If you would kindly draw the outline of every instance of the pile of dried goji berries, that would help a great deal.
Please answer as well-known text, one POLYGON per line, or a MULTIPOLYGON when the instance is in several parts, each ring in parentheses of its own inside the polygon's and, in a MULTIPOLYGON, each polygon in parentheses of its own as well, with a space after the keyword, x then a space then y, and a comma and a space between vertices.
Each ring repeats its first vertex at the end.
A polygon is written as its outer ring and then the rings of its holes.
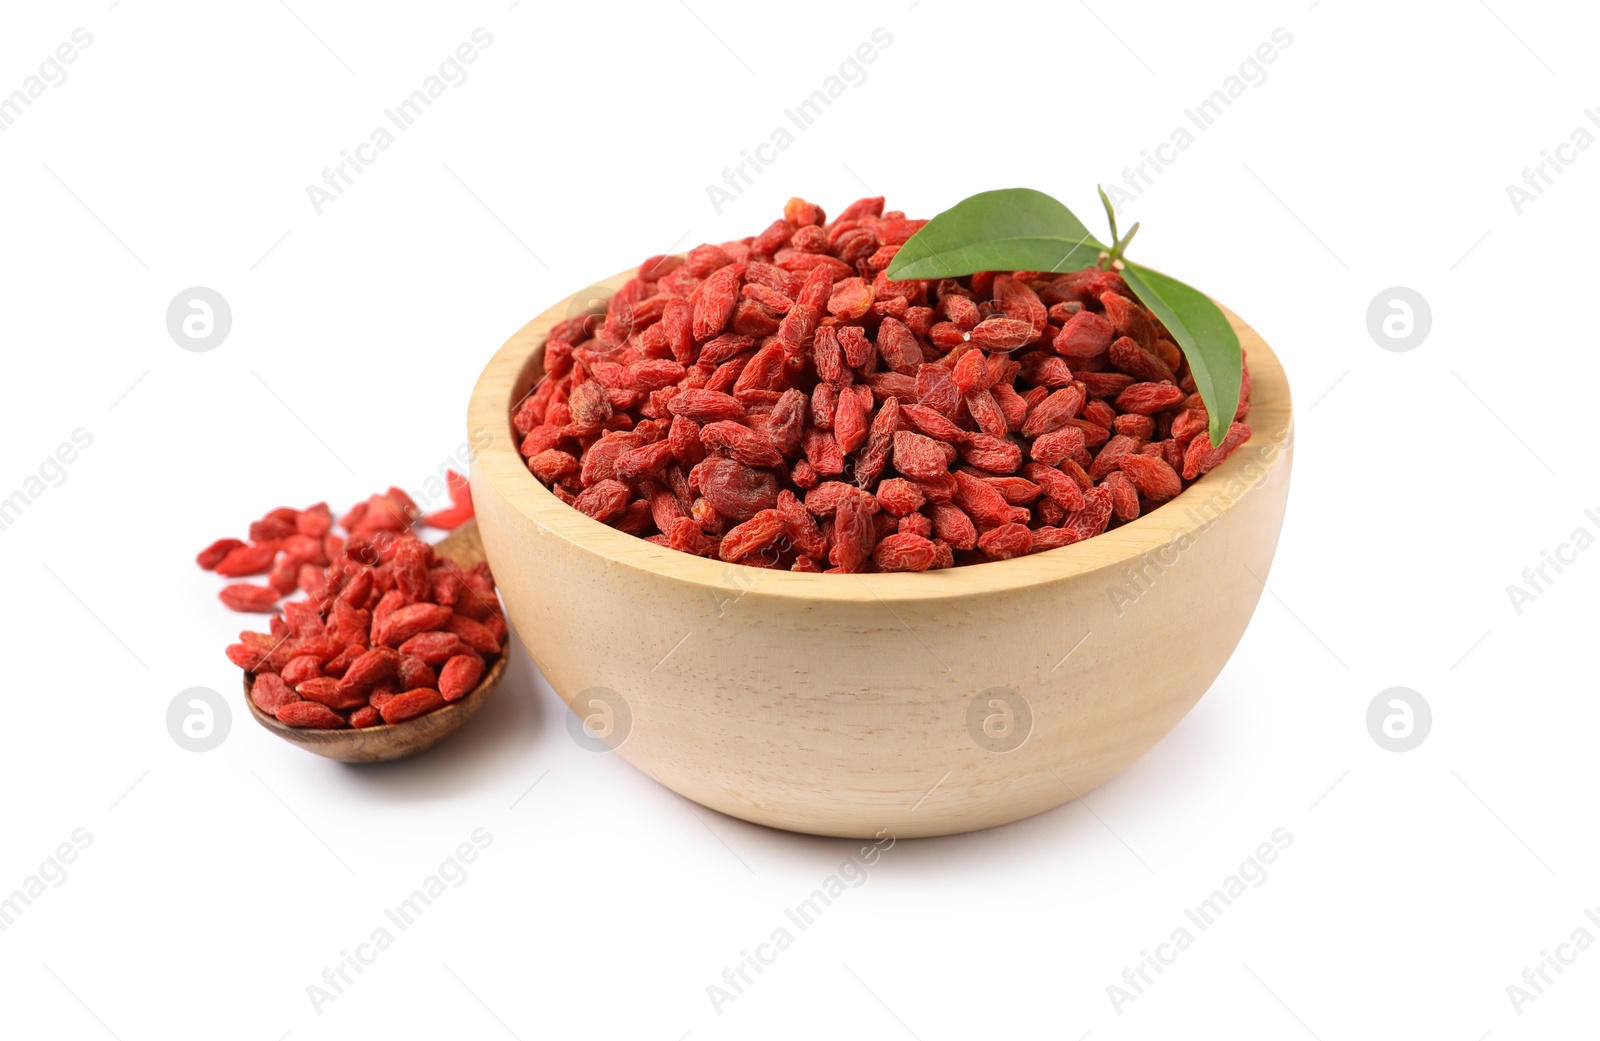
POLYGON ((612 299, 604 316, 579 316, 554 327, 545 346, 546 376, 513 415, 529 470, 566 502, 595 519, 670 548, 742 564, 815 572, 914 571, 1007 558, 1081 542, 1168 500, 1247 440, 1248 372, 1236 416, 1220 446, 1210 445, 1206 412, 1184 359, 1167 331, 1114 271, 984 273, 936 281, 889 281, 885 272, 898 249, 924 224, 884 210, 882 197, 858 200, 830 223, 819 207, 795 198, 761 235, 694 249, 685 258, 653 256, 612 299))
POLYGON ((410 719, 462 698, 475 687, 509 635, 487 564, 464 569, 441 557, 412 530, 418 519, 435 526, 457 526, 472 515, 463 480, 452 481, 453 506, 423 519, 411 498, 397 487, 371 497, 339 519, 345 535, 336 534, 330 509, 323 502, 304 510, 277 508, 250 526, 249 542, 223 538, 198 556, 199 566, 231 578, 267 573, 269 585, 232 584, 219 594, 235 610, 274 612, 279 599, 299 589, 306 598, 288 602, 271 619, 269 633, 246 631, 226 650, 229 660, 253 675, 252 697, 257 707, 289 725, 314 728, 364 727, 410 719))

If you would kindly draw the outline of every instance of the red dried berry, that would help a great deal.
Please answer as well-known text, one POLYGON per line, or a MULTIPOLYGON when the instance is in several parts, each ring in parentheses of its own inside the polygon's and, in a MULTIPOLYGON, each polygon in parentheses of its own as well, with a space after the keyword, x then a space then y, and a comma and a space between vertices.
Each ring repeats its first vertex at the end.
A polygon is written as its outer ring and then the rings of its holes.
POLYGON ((1180 477, 1164 459, 1137 454, 1123 456, 1120 464, 1121 472, 1125 473, 1143 496, 1155 502, 1161 502, 1174 497, 1183 489, 1180 477))
POLYGON ((1161 360, 1130 337, 1120 337, 1111 344, 1109 356, 1112 364, 1137 380, 1156 383, 1174 383, 1177 377, 1161 360))
POLYGON ((1012 318, 992 317, 979 322, 970 332, 969 339, 973 345, 985 350, 1009 351, 1031 342, 1037 334, 1030 322, 1012 318))
POLYGON ((893 443, 894 434, 899 430, 899 403, 897 398, 891 396, 882 405, 870 428, 867 442, 856 459, 856 483, 858 487, 865 489, 875 484, 887 463, 893 443))
POLYGON ((275 714, 278 720, 291 726, 314 729, 334 729, 347 727, 346 719, 326 706, 314 701, 297 700, 282 704, 276 709, 275 714))
POLYGON ((701 495, 721 515, 737 521, 746 520, 760 510, 775 506, 777 495, 777 481, 770 472, 753 468, 730 458, 715 457, 707 459, 696 467, 690 482, 697 483, 701 495))
POLYGON ((1013 472, 1022 464, 1022 450, 1016 443, 1003 437, 982 433, 969 435, 965 443, 959 450, 961 457, 973 466, 997 474, 1008 474, 1013 472))
POLYGON ((1106 477, 1103 485, 1111 496, 1113 515, 1121 522, 1131 521, 1139 515, 1140 507, 1137 489, 1128 477, 1120 471, 1114 471, 1106 477))
POLYGON ((391 725, 411 719, 441 707, 446 703, 440 691, 432 688, 418 688, 399 693, 386 700, 384 704, 378 707, 384 722, 391 725))
POLYGON ((877 340, 878 353, 887 367, 895 373, 915 376, 923 362, 923 352, 914 335, 903 323, 891 317, 885 317, 880 325, 877 340))
POLYGON ((348 665, 338 683, 340 689, 347 692, 360 691, 397 674, 400 655, 393 648, 377 647, 365 651, 348 665))
POLYGON ((295 687, 296 693, 306 700, 316 702, 334 710, 345 711, 358 707, 366 703, 366 695, 360 691, 343 687, 344 680, 336 680, 331 677, 321 677, 303 682, 295 687))
POLYGON ((668 410, 675 416, 683 416, 701 424, 724 420, 743 420, 745 416, 744 406, 731 395, 716 390, 684 389, 675 394, 668 402, 668 410))
POLYGON ((627 485, 615 480, 601 480, 580 493, 572 504, 575 509, 603 523, 613 520, 625 510, 631 497, 631 492, 627 485))
POLYGON ((710 452, 720 452, 750 467, 780 467, 785 461, 781 453, 766 440, 748 427, 733 421, 715 421, 701 427, 700 436, 703 446, 710 452))
POLYGON ((902 532, 885 537, 874 547, 872 559, 879 569, 886 572, 917 572, 929 570, 938 558, 938 552, 932 541, 922 535, 902 532))
POLYGON ((323 675, 321 663, 315 655, 301 654, 290 659, 284 666, 281 673, 283 681, 291 687, 295 686, 304 681, 317 678, 323 675))
POLYGON ((439 673, 439 684, 438 689, 444 701, 448 702, 457 700, 471 692, 484 674, 485 667, 483 661, 475 655, 458 655, 449 659, 439 673))
POLYGON ((1086 449, 1082 431, 1074 427, 1068 426, 1039 436, 1033 442, 1029 450, 1030 458, 1048 466, 1057 466, 1065 459, 1071 458, 1086 449))
POLYGON ((1052 341, 1052 347, 1058 355, 1071 359, 1089 358, 1105 353, 1112 345, 1114 330, 1112 323, 1102 315, 1088 311, 1081 311, 1071 317, 1052 341))
POLYGON ((1234 422, 1230 426, 1220 444, 1214 447, 1210 443, 1209 438, 1203 434, 1194 438, 1189 444, 1184 457, 1183 478, 1190 481, 1215 467, 1250 436, 1250 427, 1244 423, 1234 422))
POLYGON ((975 523, 984 528, 1009 523, 1011 518, 1011 507, 997 490, 983 481, 962 471, 954 473, 956 484, 953 500, 975 523))
POLYGON ((1028 554, 1032 549, 1032 534, 1024 524, 1012 522, 991 529, 980 535, 977 547, 993 559, 1007 559, 1028 554))
POLYGON ((258 586, 247 583, 235 583, 224 587, 218 594, 221 601, 231 609, 240 612, 273 613, 282 594, 277 590, 269 586, 258 586))
POLYGON ((695 340, 704 342, 719 333, 727 324, 739 296, 739 285, 744 273, 744 265, 728 265, 709 275, 699 288, 698 295, 693 306, 692 321, 692 333, 695 340))
POLYGON ((851 495, 840 501, 836 512, 833 545, 829 558, 831 563, 847 572, 861 571, 870 558, 876 541, 876 534, 869 509, 861 497, 851 495))
POLYGON ((1081 510, 1085 504, 1083 491, 1079 484, 1060 470, 1041 463, 1029 463, 1022 468, 1023 476, 1038 485, 1046 496, 1064 510, 1081 510))
POLYGON ((902 429, 893 434, 893 461, 896 469, 908 477, 934 478, 948 470, 950 459, 946 454, 946 446, 924 435, 902 429))
POLYGON ((827 301, 827 312, 845 320, 860 318, 870 310, 874 299, 873 289, 862 278, 855 277, 845 279, 835 284, 827 301))
POLYGON ((501 651, 501 641, 489 627, 481 622, 459 614, 454 614, 447 623, 444 630, 457 636, 463 644, 482 655, 493 656, 501 651))
POLYGON ((448 623, 453 613, 450 607, 425 603, 418 603, 399 608, 384 618, 374 629, 373 642, 384 647, 397 648, 404 642, 419 633, 440 629, 448 623))
POLYGON ((271 673, 261 673, 254 678, 251 687, 251 701, 262 711, 270 715, 275 715, 278 709, 284 705, 299 699, 286 681, 278 675, 271 673))
POLYGON ((1024 421, 1021 432, 1025 437, 1037 437, 1051 432, 1069 423, 1083 408, 1085 401, 1084 393, 1076 384, 1050 393, 1042 402, 1030 410, 1024 421))
POLYGON ((202 568, 209 571, 214 570, 233 550, 241 548, 247 544, 237 538, 223 538, 217 540, 208 546, 197 555, 196 562, 202 568))
POLYGON ((901 478, 890 478, 881 482, 877 489, 876 498, 881 508, 893 516, 904 517, 918 510, 926 500, 924 493, 915 485, 901 478))
POLYGON ((1169 383, 1158 383, 1144 382, 1131 385, 1117 396, 1115 404, 1117 409, 1123 412, 1147 416, 1173 407, 1184 401, 1186 396, 1182 390, 1169 383))
POLYGON ((349 725, 354 728, 364 728, 379 725, 383 722, 379 710, 371 705, 366 705, 353 712, 349 718, 349 725))
POLYGON ((770 560, 775 563, 781 551, 774 546, 786 537, 786 524, 776 509, 762 509, 749 519, 731 528, 724 534, 719 547, 719 556, 725 561, 738 563, 759 555, 765 558, 768 551, 773 551, 770 560))
POLYGON ((278 551, 277 541, 269 541, 237 546, 229 550, 213 568, 217 574, 227 577, 244 577, 269 572, 278 551))

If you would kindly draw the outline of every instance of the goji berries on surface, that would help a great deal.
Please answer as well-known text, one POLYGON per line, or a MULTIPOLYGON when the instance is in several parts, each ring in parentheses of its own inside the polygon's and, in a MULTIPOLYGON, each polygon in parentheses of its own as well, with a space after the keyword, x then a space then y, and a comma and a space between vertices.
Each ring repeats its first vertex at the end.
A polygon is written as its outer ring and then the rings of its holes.
MULTIPOLYGON (((435 710, 470 693, 502 650, 508 632, 487 564, 465 569, 440 556, 412 530, 421 513, 406 492, 394 487, 355 506, 336 523, 325 503, 302 510, 278 508, 250 526, 250 542, 221 538, 196 558, 200 566, 227 576, 268 573, 290 577, 287 585, 232 582, 218 595, 232 609, 272 614, 268 632, 245 631, 227 650, 228 659, 253 676, 251 698, 258 709, 291 726, 322 729, 359 728, 401 722, 435 710), (278 604, 297 589, 306 597, 278 604)), ((435 527, 455 527, 473 515, 464 479, 451 477, 452 506, 422 520, 435 527)))
MULTIPOLYGON (((611 299, 603 316, 581 315, 554 326, 545 346, 545 377, 515 409, 513 420, 529 470, 563 501, 602 522, 666 547, 739 564, 814 572, 917 571, 1003 559, 1070 545, 1127 522, 1177 495, 1249 439, 1247 388, 1225 440, 1213 448, 1206 435, 1209 420, 1185 360, 1168 332, 1114 271, 985 272, 958 279, 890 281, 885 273, 897 251, 923 224, 870 198, 856 201, 831 223, 814 203, 791 199, 782 218, 754 237, 695 248, 685 257, 652 256, 611 299)), ((217 546, 206 554, 247 568, 260 563, 248 548, 217 546)))

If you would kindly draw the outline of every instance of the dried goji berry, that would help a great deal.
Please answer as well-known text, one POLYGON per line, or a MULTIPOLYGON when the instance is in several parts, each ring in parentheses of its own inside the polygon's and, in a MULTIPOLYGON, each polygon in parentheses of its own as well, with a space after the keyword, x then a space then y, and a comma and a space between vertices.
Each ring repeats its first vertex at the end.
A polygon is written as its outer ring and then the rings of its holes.
POLYGON ((708 503, 722 515, 737 521, 746 520, 760 510, 775 506, 778 489, 776 479, 769 471, 753 468, 728 457, 711 457, 699 464, 691 476, 691 482, 697 482, 699 491, 708 503))
POLYGON ((1028 554, 1032 548, 1032 538, 1030 529, 1023 524, 1012 522, 991 529, 983 533, 978 540, 978 548, 993 559, 1006 559, 1028 554))
POLYGON ((219 575, 236 578, 265 573, 269 571, 278 552, 278 546, 275 540, 236 546, 227 552, 213 568, 219 575))
POLYGON ((936 561, 938 554, 933 542, 921 535, 902 532, 888 536, 878 542, 873 550, 872 559, 879 569, 886 572, 916 572, 928 570, 936 561))
POLYGON ((885 317, 879 327, 877 345, 879 355, 888 368, 897 373, 915 376, 923 362, 923 353, 913 333, 901 322, 891 317, 885 317))
POLYGON ((881 508, 895 517, 903 517, 918 510, 926 500, 924 493, 916 486, 901 478, 889 478, 879 484, 876 494, 876 498, 881 508))
POLYGON ((317 701, 298 700, 282 704, 274 711, 278 720, 292 726, 314 729, 333 729, 342 728, 348 725, 345 718, 317 701))
POLYGON ((223 588, 219 593, 219 599, 227 606, 233 610, 241 612, 270 613, 276 611, 277 603, 282 594, 277 590, 269 586, 259 586, 247 583, 234 583, 223 588))
POLYGON ((354 728, 364 728, 379 725, 383 722, 378 709, 371 705, 365 705, 351 714, 349 718, 349 725, 354 728))
POLYGON ((1131 338, 1124 336, 1115 340, 1110 347, 1110 360, 1117 368, 1141 381, 1156 383, 1173 383, 1177 378, 1162 361, 1131 338))
POLYGON ((1118 470, 1109 474, 1104 481, 1104 486, 1111 496, 1113 514, 1118 520, 1126 522, 1135 519, 1139 514, 1140 508, 1137 488, 1125 474, 1118 470))
POLYGON ((896 469, 906 476, 928 478, 936 477, 948 469, 950 461, 946 454, 944 445, 924 435, 902 429, 893 435, 893 460, 896 469))
POLYGON ((367 698, 364 692, 343 686, 344 680, 336 680, 331 677, 321 677, 305 681, 296 686, 295 690, 302 698, 322 704, 332 709, 343 711, 350 710, 366 703, 367 698))
POLYGON ((829 557, 830 562, 848 572, 859 572, 870 558, 874 548, 876 536, 871 513, 863 500, 856 496, 849 496, 839 503, 835 517, 833 545, 829 557))
POLYGON ((1158 383, 1144 382, 1131 385, 1117 396, 1115 404, 1117 409, 1124 413, 1131 413, 1146 416, 1168 409, 1182 402, 1186 397, 1180 389, 1169 383, 1158 383))
POLYGON ((969 332, 969 341, 975 346, 985 350, 1009 351, 1029 343, 1037 333, 1030 322, 1007 317, 991 317, 980 322, 969 332))
POLYGON ((281 706, 300 699, 286 681, 278 675, 264 672, 255 676, 251 686, 251 700, 263 712, 274 715, 281 706))
POLYGON ((828 313, 845 320, 860 318, 871 308, 874 298, 873 289, 860 276, 846 279, 834 284, 826 305, 828 313))
POLYGON ((444 701, 455 701, 471 692, 482 677, 485 668, 482 660, 474 655, 459 655, 449 659, 439 673, 439 691, 444 701))
POLYGON ((431 688, 417 688, 400 693, 386 700, 379 710, 385 723, 394 724, 414 718, 441 707, 445 704, 445 700, 439 690, 431 688))
POLYGON ((770 549, 786 536, 786 526, 782 517, 776 509, 762 509, 747 520, 733 527, 724 534, 719 547, 719 554, 724 561, 740 562, 770 549))
POLYGON ((1126 474, 1143 496, 1155 502, 1160 502, 1174 497, 1183 489, 1179 476, 1164 459, 1135 454, 1122 457, 1120 465, 1121 471, 1126 474))
POLYGON ((322 676, 323 672, 320 661, 315 655, 301 654, 290 659, 284 666, 281 673, 282 680, 291 687, 295 686, 304 681, 322 676))
POLYGON ((214 570, 233 550, 241 548, 247 544, 237 538, 223 538, 215 541, 199 553, 196 559, 197 565, 206 570, 214 570))
POLYGON ((1050 393, 1040 404, 1030 410, 1022 426, 1022 434, 1027 437, 1037 437, 1055 430, 1069 423, 1084 407, 1084 393, 1076 384, 1050 393))
POLYGON ((399 608, 386 617, 374 628, 373 640, 376 645, 397 649, 403 642, 420 633, 441 628, 447 624, 453 613, 449 607, 425 603, 418 603, 399 608))
POLYGON ((720 452, 750 467, 781 467, 785 461, 781 453, 765 439, 746 426, 732 421, 716 421, 701 426, 700 437, 703 445, 709 451, 720 452))
POLYGON ((894 434, 899 430, 899 403, 897 398, 891 396, 881 406, 870 428, 867 441, 856 459, 856 482, 858 487, 865 489, 875 485, 887 462, 893 443, 894 434))
POLYGON ((1051 345, 1058 355, 1072 359, 1089 358, 1106 352, 1112 344, 1114 333, 1113 324, 1104 316, 1090 311, 1081 311, 1071 317, 1054 339, 1051 345))
POLYGON ((400 672, 400 653, 391 648, 372 648, 350 663, 339 682, 340 691, 361 691, 400 672))

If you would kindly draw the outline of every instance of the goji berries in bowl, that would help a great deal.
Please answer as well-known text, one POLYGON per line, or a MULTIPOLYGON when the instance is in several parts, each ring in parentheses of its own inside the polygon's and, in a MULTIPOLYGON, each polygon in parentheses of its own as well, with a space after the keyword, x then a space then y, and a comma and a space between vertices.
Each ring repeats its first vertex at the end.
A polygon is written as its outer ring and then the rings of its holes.
MULTIPOLYGON (((984 563, 907 573, 817 573, 723 562, 635 536, 570 506, 532 473, 512 418, 544 375, 544 347, 552 329, 582 311, 584 300, 559 302, 515 334, 490 361, 472 394, 468 426, 494 437, 475 462, 470 480, 482 536, 512 623, 552 686, 620 755, 674 791, 721 812, 788 830, 842 836, 950 834, 1016 821, 1068 801, 1114 776, 1166 734, 1210 686, 1234 649, 1259 599, 1281 529, 1292 453, 1290 394, 1283 370, 1259 335, 1229 314, 1250 362, 1249 440, 1155 509, 1088 539, 1004 560, 1003 546, 984 563)), ((630 269, 599 285, 615 293, 639 273, 630 269)), ((743 451, 727 430, 728 455, 743 451)))

